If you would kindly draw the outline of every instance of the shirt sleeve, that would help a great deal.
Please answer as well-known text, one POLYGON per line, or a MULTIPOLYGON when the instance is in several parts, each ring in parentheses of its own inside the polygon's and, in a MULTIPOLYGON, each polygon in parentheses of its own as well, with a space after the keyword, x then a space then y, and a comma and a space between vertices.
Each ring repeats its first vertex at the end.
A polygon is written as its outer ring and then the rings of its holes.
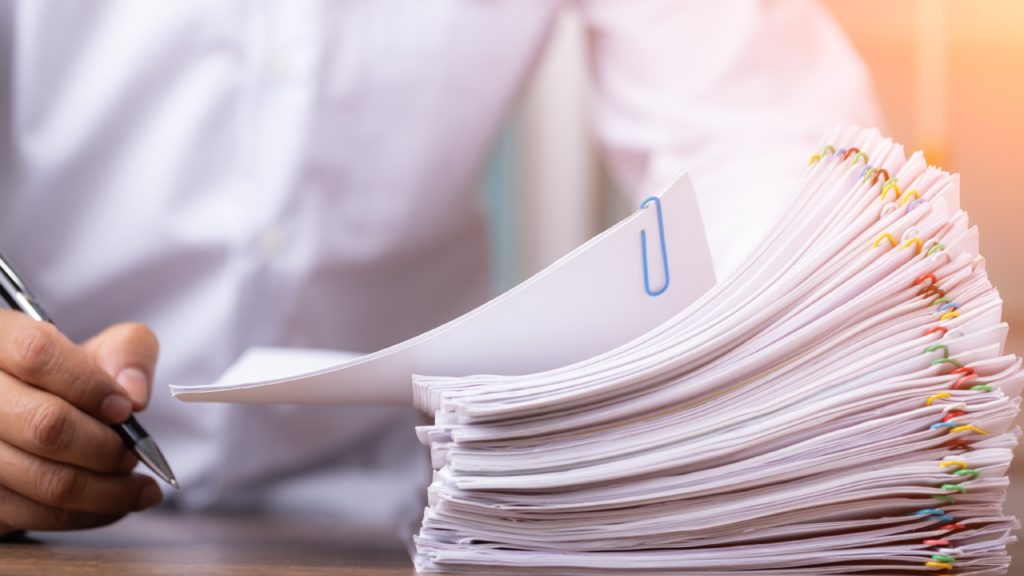
POLYGON ((825 9, 811 0, 631 0, 590 0, 579 3, 588 29, 595 132, 604 150, 609 168, 619 185, 637 201, 680 168, 686 168, 694 182, 718 278, 730 273, 770 228, 824 132, 840 124, 876 126, 882 123, 867 70, 841 29, 825 9))

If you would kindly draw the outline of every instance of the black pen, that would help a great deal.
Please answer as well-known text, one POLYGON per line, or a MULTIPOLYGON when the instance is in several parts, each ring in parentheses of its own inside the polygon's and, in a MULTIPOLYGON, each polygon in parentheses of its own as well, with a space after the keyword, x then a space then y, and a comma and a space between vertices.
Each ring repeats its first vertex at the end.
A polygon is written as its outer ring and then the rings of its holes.
MULTIPOLYGON (((123 440, 126 447, 138 456, 143 463, 158 476, 176 489, 180 487, 169 465, 155 442, 132 415, 125 422, 111 426, 123 440)), ((53 323, 52 320, 35 300, 26 285, 17 275, 0 254, 0 295, 12 309, 18 310, 38 321, 53 323)))

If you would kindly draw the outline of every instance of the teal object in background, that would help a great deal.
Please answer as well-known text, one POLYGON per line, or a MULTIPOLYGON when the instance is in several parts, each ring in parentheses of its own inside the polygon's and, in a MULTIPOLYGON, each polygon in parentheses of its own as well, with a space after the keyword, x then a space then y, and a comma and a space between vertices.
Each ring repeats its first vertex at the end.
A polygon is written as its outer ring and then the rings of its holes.
POLYGON ((517 174, 517 131, 513 123, 509 123, 501 131, 495 143, 494 150, 486 166, 480 187, 481 200, 487 216, 490 234, 492 283, 495 294, 499 294, 521 282, 520 249, 521 211, 519 205, 517 174))
MULTIPOLYGON (((536 228, 537 222, 529 222, 527 179, 524 175, 524 166, 528 161, 523 152, 526 143, 520 121, 514 116, 504 125, 495 141, 491 154, 485 165, 479 185, 479 196, 487 217, 491 250, 492 284, 495 296, 519 284, 540 267, 527 252, 525 235, 531 224, 536 228)), ((597 195, 596 210, 589 235, 594 235, 621 220, 635 209, 627 194, 623 194, 605 174, 602 166, 598 164, 595 190, 591 192, 597 195)))

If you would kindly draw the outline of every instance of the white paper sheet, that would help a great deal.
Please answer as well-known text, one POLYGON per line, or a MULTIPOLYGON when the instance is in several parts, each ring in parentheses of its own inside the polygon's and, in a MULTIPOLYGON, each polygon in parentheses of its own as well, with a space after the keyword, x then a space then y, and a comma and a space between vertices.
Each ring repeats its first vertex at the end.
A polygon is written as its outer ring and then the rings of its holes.
POLYGON ((525 374, 572 363, 607 351, 646 333, 696 300, 714 284, 714 274, 694 191, 688 177, 682 172, 655 194, 661 201, 669 275, 667 290, 655 297, 646 293, 641 252, 641 230, 646 232, 650 290, 657 292, 665 285, 656 204, 652 202, 517 287, 486 304, 434 330, 378 352, 348 360, 330 351, 251 349, 215 383, 192 386, 172 385, 171 391, 178 400, 218 402, 412 404, 411 374, 467 375, 476 373, 525 374))

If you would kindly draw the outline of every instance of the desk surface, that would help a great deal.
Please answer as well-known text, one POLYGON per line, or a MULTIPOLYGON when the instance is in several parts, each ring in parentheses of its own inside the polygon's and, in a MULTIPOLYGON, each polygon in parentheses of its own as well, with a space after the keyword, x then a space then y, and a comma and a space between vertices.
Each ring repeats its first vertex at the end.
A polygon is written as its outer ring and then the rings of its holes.
POLYGON ((51 534, 34 533, 29 541, 0 544, 0 575, 58 575, 64 574, 87 575, 239 575, 270 574, 289 575, 412 576, 414 572, 407 551, 395 535, 373 533, 335 524, 315 521, 171 515, 144 513, 131 516, 116 525, 96 530, 51 534))

